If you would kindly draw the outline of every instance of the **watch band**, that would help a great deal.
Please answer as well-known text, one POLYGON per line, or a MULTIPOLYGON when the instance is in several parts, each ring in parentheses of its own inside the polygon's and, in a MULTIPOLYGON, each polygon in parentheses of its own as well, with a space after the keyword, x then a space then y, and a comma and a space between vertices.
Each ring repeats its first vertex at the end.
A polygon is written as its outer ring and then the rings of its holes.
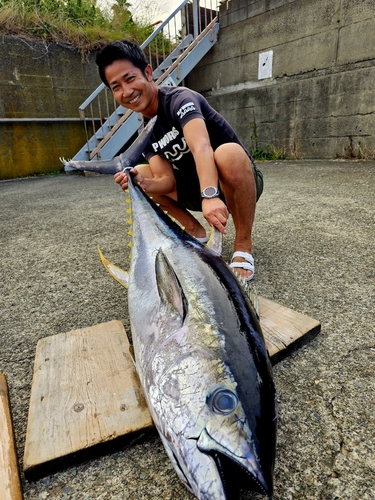
POLYGON ((201 198, 205 198, 209 199, 213 198, 218 197, 220 193, 219 189, 213 186, 207 186, 201 193, 201 198))

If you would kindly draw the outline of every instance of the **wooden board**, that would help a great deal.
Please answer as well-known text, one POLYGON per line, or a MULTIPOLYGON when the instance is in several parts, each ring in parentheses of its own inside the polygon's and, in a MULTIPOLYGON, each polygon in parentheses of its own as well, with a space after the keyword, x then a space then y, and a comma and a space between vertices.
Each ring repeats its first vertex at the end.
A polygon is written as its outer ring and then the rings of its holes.
MULTIPOLYGON (((40 340, 37 346, 24 456, 24 469, 27 479, 37 479, 66 466, 121 447, 127 434, 153 426, 129 351, 129 345, 123 325, 118 320, 84 329, 57 335, 40 340)), ((320 331, 320 322, 260 297, 260 321, 272 362, 278 361, 292 350, 313 337, 320 331)))
POLYGON ((8 390, 5 374, 0 374, 0 458, 0 496, 1 500, 22 500, 23 496, 20 481, 15 443, 8 390))
POLYGON ((293 351, 297 349, 312 339, 320 332, 321 326, 320 322, 308 316, 302 314, 262 297, 259 297, 260 322, 272 363, 275 364, 293 351))
POLYGON ((69 465, 109 452, 124 445, 123 438, 132 433, 153 426, 152 422, 129 351, 129 343, 122 322, 112 321, 91 327, 51 336, 40 340, 37 345, 31 394, 24 457, 24 472, 27 479, 37 479, 69 465))

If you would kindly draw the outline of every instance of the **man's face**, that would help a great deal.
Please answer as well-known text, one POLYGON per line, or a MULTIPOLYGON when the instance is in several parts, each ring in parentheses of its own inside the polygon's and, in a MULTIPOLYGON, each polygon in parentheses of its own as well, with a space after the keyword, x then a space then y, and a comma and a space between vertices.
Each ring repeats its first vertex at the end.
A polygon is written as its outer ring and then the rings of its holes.
POLYGON ((146 77, 140 69, 133 65, 129 60, 115 60, 111 65, 107 66, 105 70, 105 75, 110 88, 112 90, 114 97, 119 104, 133 111, 141 113, 147 117, 151 117, 155 115, 157 110, 157 87, 153 84, 152 77, 152 70, 150 66, 145 67, 146 77), (156 110, 155 107, 155 98, 156 100, 156 110))

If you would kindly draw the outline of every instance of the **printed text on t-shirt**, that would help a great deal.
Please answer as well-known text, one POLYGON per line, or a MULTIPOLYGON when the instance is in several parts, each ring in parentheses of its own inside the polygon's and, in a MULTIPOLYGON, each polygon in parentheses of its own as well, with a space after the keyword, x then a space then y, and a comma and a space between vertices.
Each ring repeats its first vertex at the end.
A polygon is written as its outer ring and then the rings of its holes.
POLYGON ((166 146, 179 135, 179 131, 174 127, 173 126, 172 131, 167 132, 158 142, 152 143, 152 146, 155 152, 157 152, 159 148, 161 149, 165 147, 166 146))
POLYGON ((178 115, 180 119, 186 114, 191 111, 192 111, 196 110, 195 106, 193 102, 189 102, 185 104, 177 111, 177 115, 178 115))

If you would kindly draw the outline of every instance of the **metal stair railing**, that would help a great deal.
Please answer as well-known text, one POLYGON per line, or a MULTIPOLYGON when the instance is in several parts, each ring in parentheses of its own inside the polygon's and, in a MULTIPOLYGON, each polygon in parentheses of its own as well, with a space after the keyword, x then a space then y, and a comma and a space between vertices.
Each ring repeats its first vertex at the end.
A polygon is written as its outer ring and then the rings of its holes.
MULTIPOLYGON (((209 49, 216 39, 219 26, 217 12, 217 7, 218 0, 192 0, 184 0, 176 10, 166 18, 141 46, 151 66, 157 68, 152 72, 157 85, 176 85, 181 82, 209 49)), ((137 130, 141 117, 116 103, 111 91, 102 83, 82 104, 79 108, 79 115, 84 124, 86 139, 86 145, 74 156, 73 160, 109 159, 116 155, 137 130), (119 137, 116 133, 120 128, 122 132, 119 137)))

